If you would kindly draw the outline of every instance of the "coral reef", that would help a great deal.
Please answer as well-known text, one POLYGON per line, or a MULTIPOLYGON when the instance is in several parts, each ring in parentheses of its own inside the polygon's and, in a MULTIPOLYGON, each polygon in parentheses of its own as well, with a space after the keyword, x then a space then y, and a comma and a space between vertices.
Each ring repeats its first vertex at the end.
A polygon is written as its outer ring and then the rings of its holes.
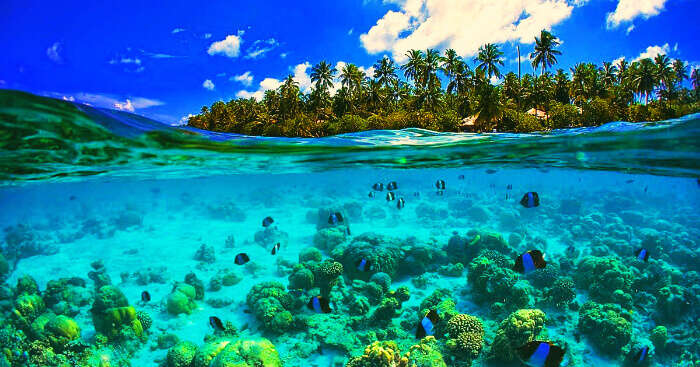
POLYGON ((513 310, 526 307, 530 304, 533 291, 532 287, 526 282, 520 281, 517 273, 508 268, 501 267, 498 263, 484 256, 478 256, 468 264, 468 268, 467 281, 470 286, 475 298, 478 302, 488 303, 497 306, 492 308, 492 311, 509 310, 513 310))
POLYGON ((482 321, 477 317, 465 314, 458 314, 450 318, 447 324, 447 331, 449 335, 449 339, 446 344, 448 348, 457 359, 474 359, 479 355, 483 346, 484 331, 482 321))
POLYGON ((176 283, 172 291, 168 296, 166 302, 167 312, 173 315, 186 314, 190 314, 198 306, 195 302, 196 294, 196 288, 190 285, 183 283, 176 283))
POLYGON ((500 324, 498 329, 490 351, 490 357, 502 361, 512 361, 516 359, 516 349, 526 343, 535 339, 544 327, 546 319, 545 313, 538 309, 521 309, 512 313, 504 320, 500 324))
POLYGON ((623 346, 627 345, 630 341, 632 336, 632 326, 630 322, 631 317, 628 312, 623 311, 619 305, 615 304, 600 304, 590 301, 583 304, 579 310, 579 319, 577 327, 579 331, 588 337, 594 345, 604 352, 610 354, 617 354, 621 352, 623 346))
POLYGON ((616 303, 625 302, 631 298, 630 293, 633 277, 633 275, 629 268, 613 257, 600 257, 590 256, 583 259, 578 265, 574 278, 578 287, 588 290, 591 298, 595 301, 605 303, 611 302, 616 303), (616 290, 618 290, 623 293, 615 295, 616 290))
POLYGON ((372 233, 367 233, 354 237, 351 243, 342 245, 337 247, 331 252, 331 256, 342 264, 351 279, 357 279, 368 280, 371 275, 377 272, 383 272, 389 275, 392 279, 396 277, 398 273, 400 263, 405 257, 405 253, 401 248, 397 240, 390 239, 386 237, 372 233), (356 264, 364 258, 370 265, 369 271, 362 271, 358 269, 356 264))
POLYGON ((274 281, 257 283, 252 287, 247 296, 247 304, 251 309, 256 317, 262 324, 262 326, 265 330, 277 333, 282 333, 290 329, 293 325, 293 317, 291 311, 294 300, 290 294, 286 292, 284 287, 281 283, 274 281))

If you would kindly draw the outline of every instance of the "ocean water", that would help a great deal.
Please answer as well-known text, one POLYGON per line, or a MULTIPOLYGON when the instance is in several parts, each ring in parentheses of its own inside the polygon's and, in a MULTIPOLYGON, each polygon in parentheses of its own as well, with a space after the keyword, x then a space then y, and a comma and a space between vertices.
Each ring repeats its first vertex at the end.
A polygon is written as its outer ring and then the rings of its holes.
POLYGON ((375 131, 321 139, 259 138, 165 126, 143 117, 9 91, 0 91, 0 226, 0 247, 9 269, 0 268, 1 366, 176 366, 167 355, 188 340, 197 361, 177 366, 234 366, 223 357, 224 346, 246 339, 275 351, 261 362, 258 349, 240 358, 248 366, 520 366, 526 358, 517 351, 529 341, 548 341, 565 351, 565 366, 698 366, 700 362, 700 253, 700 115, 650 124, 613 123, 595 128, 526 135, 498 134, 441 134, 423 130, 375 131), (524 275, 511 269, 518 256, 533 249, 544 253, 547 266, 524 275), (433 339, 417 340, 415 331, 428 310, 438 310, 433 339), (68 337, 51 324, 58 314, 73 319, 81 331, 68 337), (329 300, 331 313, 317 313, 306 304, 319 293, 329 300), (100 305, 105 286, 123 293, 111 307, 100 305), (538 192, 540 206, 527 208, 519 202, 527 192, 538 192), (108 318, 119 306, 141 312, 138 317, 108 318), (479 318, 467 327, 457 323, 459 313, 479 318), (231 325, 220 331, 210 325, 211 315, 231 325), (394 201, 386 200, 388 182, 397 182, 394 201), (134 329, 134 319, 145 329, 144 312, 152 325, 142 333, 134 329), (328 217, 340 212, 344 221, 329 225, 328 217), (234 260, 242 252, 251 260, 240 266, 234 260), (648 346, 648 357, 638 363, 638 351, 648 346), (394 341, 380 352, 376 341, 394 341), (275 223, 264 228, 261 221, 270 215, 275 223), (371 265, 363 272, 357 268, 362 259, 371 265), (445 180, 445 190, 436 189, 436 180, 445 180), (642 248, 650 255, 646 261, 637 253, 642 248))

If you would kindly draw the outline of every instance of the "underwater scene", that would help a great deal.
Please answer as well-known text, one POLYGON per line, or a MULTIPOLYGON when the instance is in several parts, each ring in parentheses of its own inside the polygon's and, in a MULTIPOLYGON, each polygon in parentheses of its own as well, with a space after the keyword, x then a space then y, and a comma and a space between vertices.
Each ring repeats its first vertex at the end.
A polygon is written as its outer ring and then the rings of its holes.
POLYGON ((648 124, 611 123, 598 128, 557 131, 546 134, 474 134, 434 133, 426 130, 376 131, 319 139, 258 138, 169 127, 135 115, 11 91, 1 91, 0 118, 1 129, 0 248, 0 366, 150 366, 173 367, 345 366, 349 367, 538 366, 700 366, 700 242, 700 115, 648 124))

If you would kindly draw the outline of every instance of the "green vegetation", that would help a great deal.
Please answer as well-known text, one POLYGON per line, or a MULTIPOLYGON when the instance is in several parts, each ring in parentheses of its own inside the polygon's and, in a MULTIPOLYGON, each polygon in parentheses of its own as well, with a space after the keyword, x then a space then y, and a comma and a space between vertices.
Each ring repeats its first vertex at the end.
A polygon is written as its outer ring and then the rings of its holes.
POLYGON ((253 135, 318 137, 374 129, 398 129, 416 127, 439 131, 507 131, 524 132, 597 125, 617 120, 634 121, 658 121, 700 111, 700 73, 697 68, 690 73, 685 62, 662 55, 629 63, 624 59, 616 63, 604 62, 601 67, 590 63, 578 63, 567 72, 561 68, 554 73, 547 70, 555 65, 561 52, 555 48, 561 43, 553 34, 543 30, 530 56, 532 66, 539 74, 526 74, 521 77, 512 72, 503 76, 500 69, 504 64, 503 52, 494 43, 481 46, 474 62, 474 69, 452 49, 446 50, 443 57, 435 50, 411 50, 406 53, 406 64, 398 65, 386 57, 376 62, 373 75, 367 75, 355 65, 347 64, 338 71, 325 60, 312 67, 310 92, 305 94, 290 74, 276 90, 267 90, 261 102, 254 99, 236 99, 203 107, 200 114, 190 117, 188 125, 207 130, 231 132, 253 135), (332 95, 333 80, 340 80, 340 88, 332 95), (683 88, 683 82, 689 79, 692 89, 683 88), (496 85, 492 84, 492 78, 504 78, 496 85), (402 71, 404 80, 399 75, 402 71))

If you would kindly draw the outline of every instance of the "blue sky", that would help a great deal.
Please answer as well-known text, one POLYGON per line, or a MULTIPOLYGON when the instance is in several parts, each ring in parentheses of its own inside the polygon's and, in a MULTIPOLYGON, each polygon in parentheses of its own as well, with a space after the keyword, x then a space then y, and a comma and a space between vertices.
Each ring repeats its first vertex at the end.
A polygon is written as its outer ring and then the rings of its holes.
MULTIPOLYGON (((541 29, 549 29, 563 41, 558 67, 567 69, 579 61, 600 63, 624 57, 631 60, 644 55, 653 56, 660 52, 689 62, 692 67, 700 65, 698 29, 692 16, 700 11, 700 2, 693 0, 367 0, 341 1, 225 1, 171 2, 165 7, 144 5, 145 1, 93 2, 51 2, 4 0, 0 14, 0 88, 9 88, 139 113, 174 125, 189 114, 197 113, 202 105, 237 97, 260 97, 266 88, 274 88, 287 74, 293 74, 304 90, 310 86, 310 66, 322 60, 338 65, 354 63, 371 73, 374 62, 385 55, 401 62, 406 49, 453 48, 470 61, 479 45, 489 42, 499 44, 506 57, 504 71, 517 70, 515 46, 520 43, 524 61, 532 48, 533 37, 541 29)), ((523 62, 523 71, 532 71, 528 62, 523 62)))

